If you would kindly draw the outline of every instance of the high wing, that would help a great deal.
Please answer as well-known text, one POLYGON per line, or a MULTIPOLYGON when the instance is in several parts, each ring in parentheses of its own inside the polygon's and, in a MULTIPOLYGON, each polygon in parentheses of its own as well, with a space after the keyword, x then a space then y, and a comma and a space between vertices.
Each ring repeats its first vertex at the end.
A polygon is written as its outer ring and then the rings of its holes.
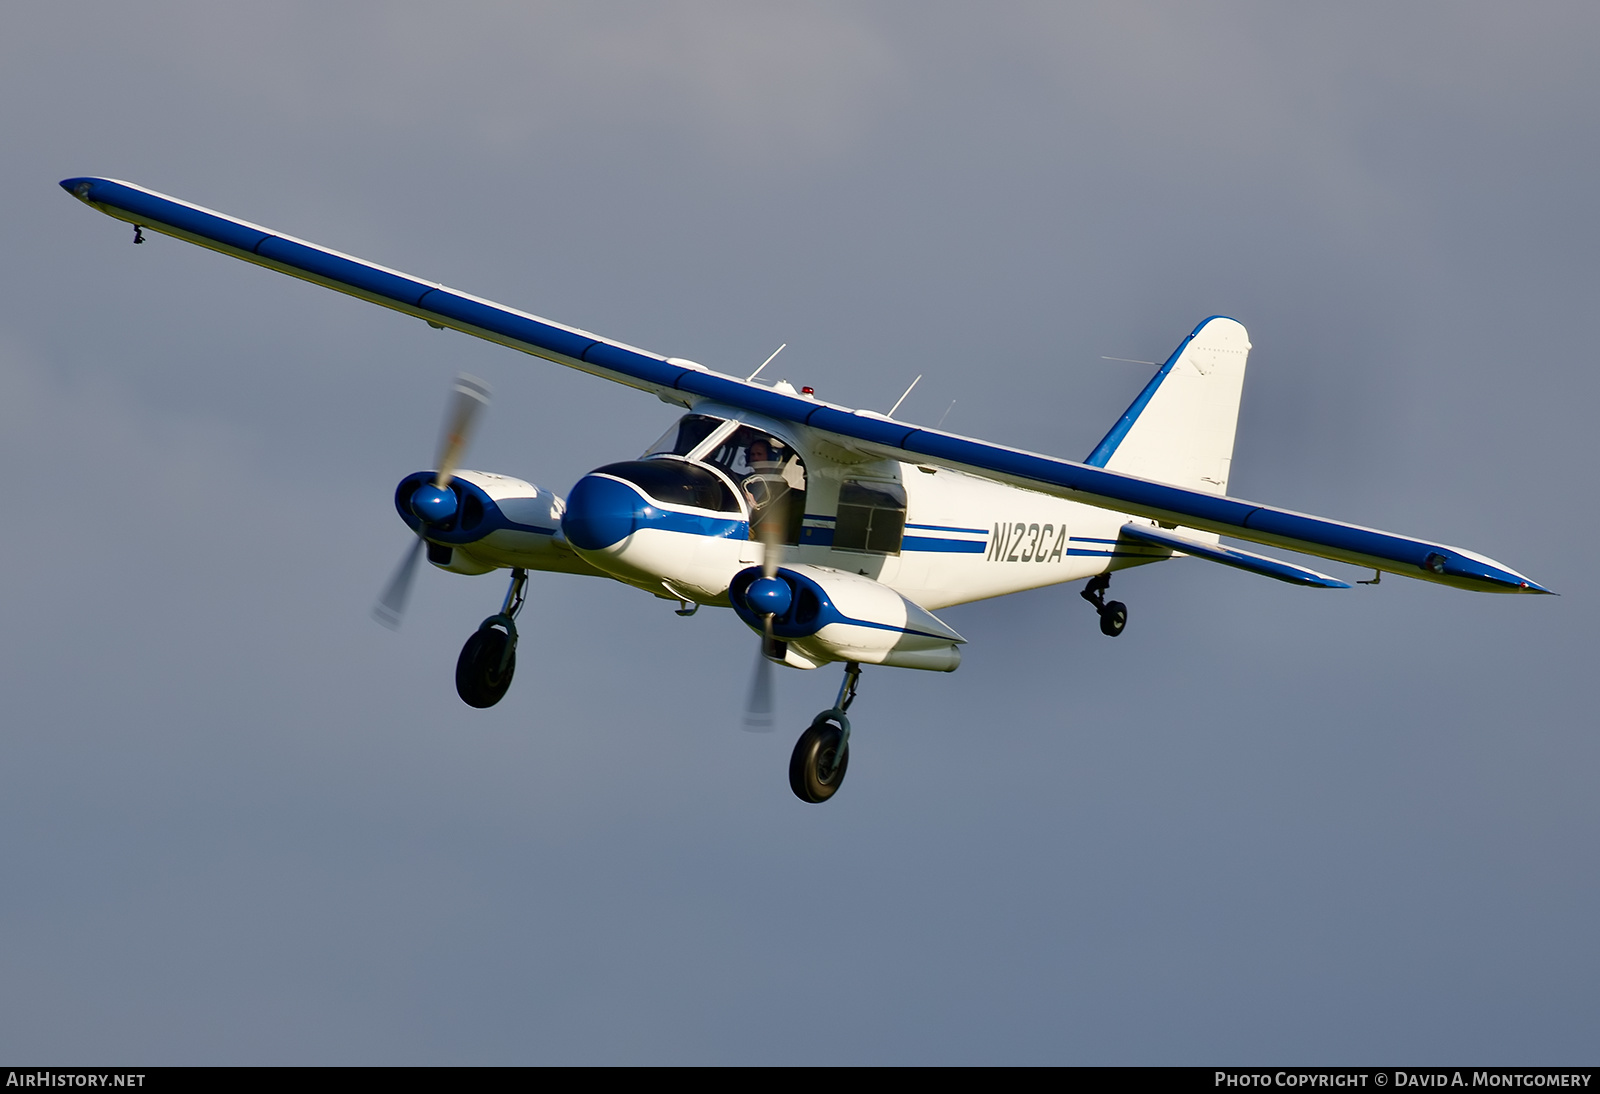
POLYGON ((453 329, 652 393, 668 402, 689 406, 703 399, 811 428, 864 455, 960 470, 1015 486, 1158 522, 1163 528, 1190 528, 1475 591, 1542 593, 1550 591, 1496 561, 1463 549, 1180 487, 892 420, 886 416, 774 390, 712 371, 691 361, 664 357, 352 257, 125 182, 82 176, 61 181, 63 189, 108 215, 418 317, 435 326, 453 329))

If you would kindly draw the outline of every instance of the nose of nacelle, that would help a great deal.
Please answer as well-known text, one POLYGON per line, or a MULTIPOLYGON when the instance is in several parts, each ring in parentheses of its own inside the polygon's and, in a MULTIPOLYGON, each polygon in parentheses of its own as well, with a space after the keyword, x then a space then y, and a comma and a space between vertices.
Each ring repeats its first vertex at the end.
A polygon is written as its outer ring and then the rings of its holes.
POLYGON ((486 511, 493 504, 481 490, 458 476, 446 488, 436 485, 436 472, 417 472, 404 478, 396 487, 394 502, 397 513, 413 530, 434 539, 449 539, 463 542, 476 536, 486 511))
POLYGON ((769 577, 763 576, 751 583, 745 591, 745 599, 753 610, 760 615, 783 616, 788 612, 793 602, 793 592, 788 582, 776 576, 769 577))
POLYGON ((562 520, 562 531, 569 543, 581 551, 603 551, 624 540, 643 524, 648 523, 654 511, 648 500, 631 485, 607 476, 592 474, 581 479, 570 493, 562 520))
POLYGON ((458 505, 457 498, 453 491, 430 483, 423 483, 413 491, 410 501, 410 507, 413 513, 429 525, 442 525, 457 513, 458 505))

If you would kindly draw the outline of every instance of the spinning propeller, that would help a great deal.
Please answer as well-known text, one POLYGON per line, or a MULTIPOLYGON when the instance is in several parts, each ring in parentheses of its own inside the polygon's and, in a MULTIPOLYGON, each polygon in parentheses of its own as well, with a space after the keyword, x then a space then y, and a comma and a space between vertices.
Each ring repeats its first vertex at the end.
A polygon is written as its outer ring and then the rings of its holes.
POLYGON ((447 411, 436 464, 438 469, 433 482, 419 485, 410 498, 409 507, 419 521, 415 540, 402 558, 401 562, 373 610, 374 619, 391 629, 398 629, 409 596, 417 565, 426 544, 425 533, 430 526, 443 526, 455 516, 458 506, 457 496, 449 487, 482 410, 488 405, 490 393, 486 383, 462 373, 454 382, 452 399, 447 411))
POLYGON ((774 619, 790 610, 793 594, 789 584, 776 575, 782 562, 783 540, 791 491, 785 488, 755 515, 757 540, 761 543, 761 576, 751 583, 744 595, 749 605, 763 618, 763 634, 746 702, 744 724, 748 729, 768 730, 773 724, 773 691, 772 658, 779 656, 780 644, 774 634, 774 619))

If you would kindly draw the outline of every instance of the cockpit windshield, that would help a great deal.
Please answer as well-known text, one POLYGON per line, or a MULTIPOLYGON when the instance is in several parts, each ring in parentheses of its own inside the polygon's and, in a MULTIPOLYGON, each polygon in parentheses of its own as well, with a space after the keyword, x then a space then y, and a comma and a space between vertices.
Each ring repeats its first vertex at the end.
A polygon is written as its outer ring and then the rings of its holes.
MULTIPOLYGON (((722 470, 737 486, 751 513, 750 539, 776 538, 780 542, 797 545, 804 516, 806 475, 803 462, 790 443, 754 427, 742 425, 731 429, 697 458, 722 470)), ((687 457, 708 445, 709 440, 731 424, 727 419, 692 413, 684 416, 645 452, 645 458, 668 456, 687 457)))
POLYGON ((686 456, 705 440, 720 426, 724 424, 724 420, 706 415, 690 414, 684 416, 667 431, 659 440, 646 451, 645 456, 666 455, 686 456))

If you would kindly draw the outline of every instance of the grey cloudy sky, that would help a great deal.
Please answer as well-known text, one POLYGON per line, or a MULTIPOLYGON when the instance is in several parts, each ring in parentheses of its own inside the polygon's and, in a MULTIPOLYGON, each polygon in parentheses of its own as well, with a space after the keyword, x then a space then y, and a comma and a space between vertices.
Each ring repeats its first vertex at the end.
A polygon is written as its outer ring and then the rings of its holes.
POLYGON ((10 4, 0 16, 0 457, 8 470, 0 643, 0 1058, 59 1063, 1003 1062, 1592 1063, 1600 1001, 1597 769, 1593 453, 1600 15, 1592 5, 950 4, 115 4, 10 4), (535 577, 515 687, 495 710, 466 709, 450 685, 458 644, 500 599, 502 581, 424 573, 403 631, 383 632, 365 614, 407 540, 388 500, 396 480, 429 462, 450 375, 472 370, 498 391, 470 462, 564 491, 591 466, 633 455, 673 418, 655 400, 160 237, 144 246, 55 187, 76 173, 117 176, 562 321, 737 373, 788 341, 780 372, 842 403, 884 408, 921 372, 903 415, 1006 443, 1081 457, 1146 378, 1100 355, 1159 360, 1206 314, 1239 317, 1255 342, 1233 471, 1239 495, 1483 550, 1564 595, 1490 598, 1407 582, 1317 594, 1186 560, 1117 577, 1130 629, 1110 643, 1070 587, 945 612, 971 642, 955 675, 868 670, 846 788, 824 808, 798 804, 784 781, 792 738, 831 697, 838 673, 781 674, 782 732, 741 733, 737 711, 754 644, 728 612, 682 620, 646 595, 579 577, 535 577))

